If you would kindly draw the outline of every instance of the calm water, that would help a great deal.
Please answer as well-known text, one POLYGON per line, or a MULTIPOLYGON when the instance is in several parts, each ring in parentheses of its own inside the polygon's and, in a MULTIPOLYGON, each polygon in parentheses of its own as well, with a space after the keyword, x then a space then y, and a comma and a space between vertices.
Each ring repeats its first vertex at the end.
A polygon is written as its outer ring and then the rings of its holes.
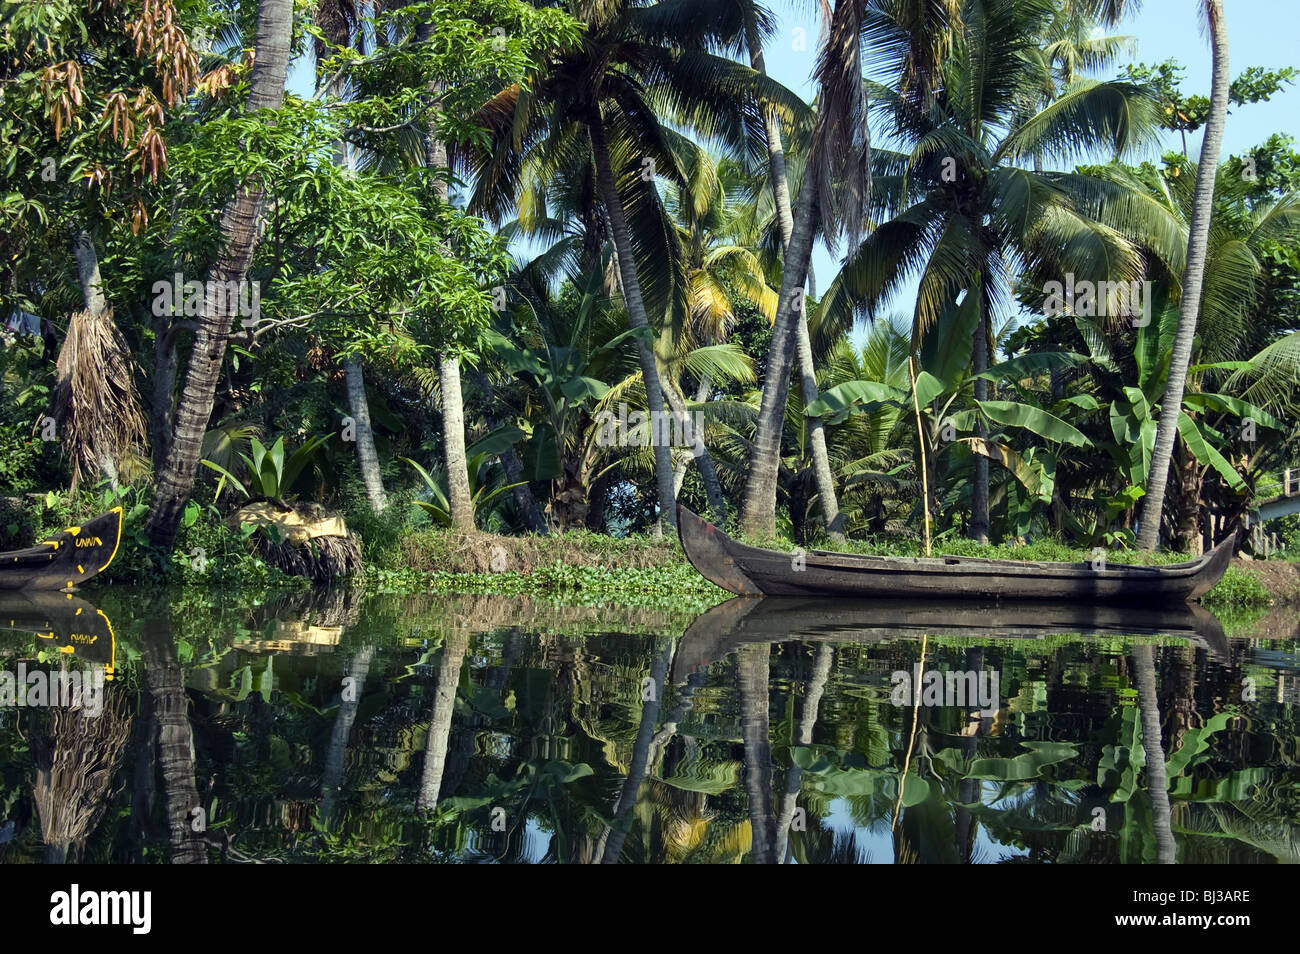
POLYGON ((1227 627, 1204 611, 973 608, 793 601, 732 601, 702 615, 561 606, 503 597, 364 596, 338 590, 262 601, 194 589, 164 599, 117 589, 42 604, 0 603, 0 672, 55 671, 113 677, 78 709, 33 705, 0 707, 0 862, 270 861, 916 863, 955 862, 1266 862, 1300 860, 1300 645, 1295 617, 1227 627))

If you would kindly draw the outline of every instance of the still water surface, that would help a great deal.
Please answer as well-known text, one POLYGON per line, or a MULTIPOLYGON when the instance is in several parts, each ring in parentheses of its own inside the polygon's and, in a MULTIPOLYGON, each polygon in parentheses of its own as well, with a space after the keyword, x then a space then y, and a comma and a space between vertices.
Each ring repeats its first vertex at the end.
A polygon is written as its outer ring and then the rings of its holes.
POLYGON ((731 601, 703 614, 554 605, 513 597, 368 596, 338 589, 264 599, 195 589, 160 596, 113 588, 55 603, 0 605, 0 669, 106 672, 101 713, 34 706, 0 706, 0 862, 320 862, 747 863, 1273 862, 1300 860, 1300 643, 1291 615, 1228 628, 1205 610, 967 607, 793 600, 731 601))

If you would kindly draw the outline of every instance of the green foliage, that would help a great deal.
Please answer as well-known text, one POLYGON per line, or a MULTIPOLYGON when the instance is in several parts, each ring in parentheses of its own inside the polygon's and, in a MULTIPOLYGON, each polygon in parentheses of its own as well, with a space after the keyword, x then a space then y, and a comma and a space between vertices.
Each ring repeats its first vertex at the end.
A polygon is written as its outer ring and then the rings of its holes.
POLYGON ((1209 606, 1240 607, 1266 605, 1272 602, 1270 594, 1257 577, 1248 570, 1234 566, 1230 566, 1221 581, 1203 598, 1209 606))
POLYGON ((214 495, 219 497, 227 482, 246 497, 252 496, 285 499, 291 496, 292 489, 303 473, 313 462, 327 438, 319 436, 309 438, 287 456, 282 435, 268 449, 255 437, 249 437, 251 455, 239 454, 247 466, 247 481, 242 482, 223 466, 205 458, 200 463, 222 475, 214 495))

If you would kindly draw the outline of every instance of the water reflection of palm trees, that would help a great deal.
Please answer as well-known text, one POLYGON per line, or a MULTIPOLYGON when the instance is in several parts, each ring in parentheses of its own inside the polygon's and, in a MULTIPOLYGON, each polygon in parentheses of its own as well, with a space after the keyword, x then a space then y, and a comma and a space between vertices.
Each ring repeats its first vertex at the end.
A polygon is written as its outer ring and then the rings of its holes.
MULTIPOLYGON (((942 621, 921 607, 733 600, 701 616, 679 637, 630 635, 598 618, 580 634, 475 602, 421 598, 354 603, 331 643, 287 638, 323 626, 330 607, 261 606, 220 647, 195 638, 213 630, 155 603, 130 628, 134 723, 119 728, 109 775, 127 758, 129 820, 110 828, 118 856, 151 861, 157 852, 128 846, 164 841, 167 859, 178 861, 226 860, 418 860, 804 863, 1039 861, 1174 861, 1296 855, 1296 829, 1286 787, 1296 768, 1237 716, 1235 688, 1249 653, 1235 642, 1228 657, 1218 625, 1198 609, 1123 617, 1043 607, 1020 617, 1003 608, 943 611, 942 621), (1005 692, 982 718, 966 707, 889 703, 889 672, 924 668, 1001 673, 1005 692), (220 835, 210 842, 194 809, 217 804, 220 835), (1175 639, 1131 639, 1127 633, 1163 630, 1175 639), (505 828, 492 824, 495 809, 504 810, 505 828), (1052 635, 1065 621, 1076 635, 1052 635)), ((38 805, 49 860, 103 857, 74 820, 51 825, 38 805)))

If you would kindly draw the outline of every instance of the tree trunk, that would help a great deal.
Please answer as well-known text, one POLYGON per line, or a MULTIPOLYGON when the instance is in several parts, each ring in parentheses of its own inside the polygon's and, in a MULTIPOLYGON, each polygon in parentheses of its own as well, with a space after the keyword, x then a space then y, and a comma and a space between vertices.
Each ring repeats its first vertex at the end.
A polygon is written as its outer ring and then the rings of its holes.
POLYGON ((155 473, 161 473, 167 461, 173 424, 173 402, 178 363, 176 348, 177 326, 164 327, 162 323, 155 325, 155 358, 152 405, 150 410, 149 429, 153 465, 155 473))
MULTIPOLYGON (((629 324, 634 331, 650 328, 634 261, 631 240, 609 155, 603 122, 598 107, 588 123, 599 187, 606 210, 611 238, 614 244, 629 324)), ((675 500, 673 493, 673 467, 670 448, 665 441, 655 439, 653 448, 657 497, 660 510, 659 519, 661 524, 676 528, 675 500)), ((648 410, 652 421, 663 419, 665 403, 655 356, 651 347, 639 335, 636 340, 637 353, 646 390, 648 410)))
POLYGON ((460 369, 458 357, 446 354, 440 362, 439 371, 442 400, 444 449, 448 479, 448 498, 452 528, 472 531, 475 526, 474 506, 469 484, 463 400, 460 381, 460 369))
POLYGON ((1157 864, 1176 864, 1176 845, 1172 829, 1165 753, 1161 743, 1162 739, 1161 720, 1157 702, 1152 647, 1148 645, 1133 646, 1134 677, 1137 684, 1142 740, 1146 764, 1147 787, 1152 806, 1152 822, 1157 848, 1157 864))
MULTIPOLYGON (((85 310, 97 319, 103 317, 108 310, 108 303, 102 287, 102 280, 93 241, 88 231, 82 228, 75 235, 72 243, 85 310)), ((95 447, 94 452, 96 465, 101 477, 107 480, 112 489, 118 490, 118 476, 116 464, 112 454, 102 447, 95 447)), ((75 478, 72 489, 76 489, 75 478)))
POLYGON ((363 367, 360 361, 354 357, 348 357, 343 362, 349 406, 355 429, 354 440, 359 468, 369 504, 374 513, 383 513, 388 503, 376 450, 365 388, 363 367))
POLYGON ((102 288, 102 281, 96 253, 89 233, 83 229, 77 232, 73 240, 73 253, 77 264, 79 281, 82 292, 85 309, 97 318, 107 310, 107 300, 102 288))
MULTIPOLYGON (((519 485, 513 487, 511 492, 528 532, 543 535, 549 535, 549 529, 528 483, 524 477, 522 464, 514 447, 508 447, 498 454, 508 483, 519 485)), ((492 430, 498 430, 507 423, 495 410, 497 403, 493 385, 485 372, 480 368, 474 368, 470 372, 483 400, 488 423, 492 430)))
POLYGON ((752 860, 754 864, 776 864, 779 860, 777 853, 777 821, 773 812, 771 752, 769 705, 769 667, 771 644, 764 642, 743 644, 737 654, 737 676, 739 687, 741 724, 744 750, 744 775, 752 837, 752 860))
MULTIPOLYGON (((797 745, 806 747, 812 745, 814 729, 817 721, 820 702, 828 682, 834 651, 830 643, 819 643, 812 673, 807 682, 796 740, 797 745)), ((802 781, 802 768, 792 763, 787 772, 784 797, 777 825, 775 859, 783 863, 786 857, 790 830, 796 809, 802 781)))
POLYGON ((371 644, 361 648, 352 659, 347 677, 352 680, 350 688, 345 685, 326 753, 321 782, 322 798, 320 814, 322 823, 328 827, 338 795, 343 774, 348 741, 361 699, 362 692, 373 659, 374 648, 371 644))
POLYGON ((459 630, 447 636, 444 644, 435 695, 417 805, 420 809, 431 810, 436 808, 441 791, 456 695, 463 661, 468 649, 468 635, 459 630))
MULTIPOLYGON (((226 282, 244 282, 258 239, 257 221, 261 206, 262 185, 254 179, 227 201, 220 220, 221 249, 208 272, 203 313, 198 327, 179 400, 169 452, 163 470, 158 474, 156 492, 145 530, 152 544, 169 552, 174 546, 179 518, 190 497, 202 451, 202 443, 215 400, 216 389, 237 303, 218 291, 226 282)), ((290 51, 293 13, 293 0, 260 0, 254 61, 246 110, 251 113, 264 108, 275 109, 282 105, 290 51)))
POLYGON ((156 727, 156 742, 169 830, 170 859, 173 864, 206 864, 205 838, 195 810, 201 807, 196 784, 193 734, 188 715, 188 700, 184 685, 184 674, 176 655, 171 620, 165 617, 155 617, 146 625, 140 646, 144 671, 145 687, 150 700, 150 713, 156 727))
MULTIPOLYGON (((716 523, 725 526, 727 515, 725 502, 713 460, 704 445, 704 437, 702 432, 695 432, 696 445, 687 449, 687 454, 695 456, 699 467, 709 506, 716 523)), ((678 391, 675 381, 667 380, 662 383, 662 390, 674 414, 682 420, 689 420, 689 412, 684 399, 678 391)), ((674 480, 674 499, 680 490, 681 482, 674 480)), ((689 467, 689 455, 684 466, 689 467)), ((681 473, 684 480, 685 468, 681 473)))
POLYGON ((1217 168, 1226 116, 1230 83, 1226 26, 1221 0, 1204 0, 1210 26, 1213 68, 1210 104, 1196 178, 1180 304, 1180 319, 1174 342, 1143 505, 1137 542, 1142 549, 1153 550, 1157 547, 1168 474, 1195 336, 1204 276, 1217 168))
MULTIPOLYGON (((787 172, 779 122, 774 110, 768 108, 763 111, 774 202, 781 233, 783 249, 788 253, 793 231, 793 221, 787 172)), ((840 512, 826 445, 824 425, 821 418, 808 418, 809 440, 816 483, 826 525, 832 539, 843 540, 843 517, 840 512)), ((799 312, 796 333, 802 392, 805 407, 819 399, 806 308, 799 312)), ((751 66, 757 72, 766 75, 762 44, 752 12, 747 10, 745 28, 751 66)))
POLYGON ((753 450, 742 504, 741 527, 744 533, 753 536, 772 536, 775 532, 775 515, 783 426, 791 372, 791 359, 803 304, 802 297, 812 251, 816 217, 816 188, 814 175, 804 175, 790 243, 785 256, 781 291, 771 341, 753 450))
MULTIPOLYGON (((474 504, 469 484, 465 434, 463 394, 461 390, 459 357, 445 352, 439 358, 439 379, 442 398, 444 453, 451 527, 462 530, 473 530, 475 526, 474 504)), ((432 125, 425 136, 425 166, 439 175, 448 167, 447 145, 434 135, 432 125)), ((442 89, 436 81, 430 83, 428 88, 432 109, 440 105, 442 89)), ((432 35, 432 25, 426 21, 417 27, 416 40, 422 43, 432 35)), ((448 185, 445 179, 437 178, 434 190, 443 202, 448 202, 448 185)))
MULTIPOLYGON (((989 459, 978 452, 974 457, 974 480, 972 488, 972 508, 969 537, 979 543, 984 544, 989 543, 989 459)), ((984 290, 987 280, 969 292, 981 294, 981 314, 975 330, 972 354, 973 374, 978 375, 987 370, 989 317, 988 298, 984 290)), ((988 380, 976 377, 973 384, 975 401, 983 401, 988 399, 988 380)), ((981 416, 976 416, 975 434, 984 440, 989 436, 987 426, 981 416)))

